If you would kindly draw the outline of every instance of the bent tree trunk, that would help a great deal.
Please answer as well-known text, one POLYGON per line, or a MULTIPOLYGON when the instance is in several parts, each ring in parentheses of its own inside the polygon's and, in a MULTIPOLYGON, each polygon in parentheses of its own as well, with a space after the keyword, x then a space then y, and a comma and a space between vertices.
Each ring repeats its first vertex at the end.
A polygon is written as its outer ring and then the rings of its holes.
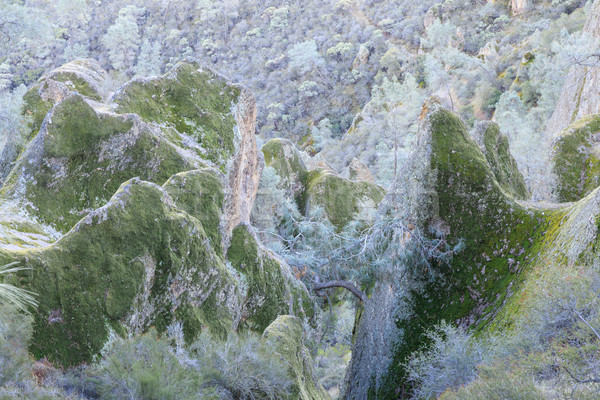
POLYGON ((320 283, 315 283, 312 288, 317 292, 323 289, 338 287, 343 288, 348 290, 355 296, 364 303, 367 301, 367 296, 359 289, 352 283, 348 281, 330 281, 326 282, 320 283))

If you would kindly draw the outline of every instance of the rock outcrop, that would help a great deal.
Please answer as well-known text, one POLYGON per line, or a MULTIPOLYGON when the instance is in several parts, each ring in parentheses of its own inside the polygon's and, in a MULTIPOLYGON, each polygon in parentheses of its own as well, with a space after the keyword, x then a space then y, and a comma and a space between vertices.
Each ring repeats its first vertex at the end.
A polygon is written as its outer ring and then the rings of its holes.
POLYGON ((363 163, 358 159, 354 158, 347 167, 342 174, 343 177, 349 179, 353 181, 362 181, 370 183, 375 183, 375 180, 369 169, 367 165, 363 163))
POLYGON ((509 148, 509 142, 507 136, 501 133, 498 125, 491 122, 483 122, 477 125, 474 134, 474 138, 484 155, 487 162, 499 185, 509 194, 515 198, 521 200, 525 200, 530 197, 523 177, 519 171, 516 162, 510 153, 509 148))
MULTIPOLYGON (((518 194, 522 194, 522 176, 520 180, 507 149, 500 150, 501 137, 491 124, 484 132, 488 142, 485 155, 468 133, 464 125, 456 115, 433 102, 427 102, 423 110, 420 142, 412 169, 399 184, 403 193, 419 193, 402 200, 404 205, 412 208, 411 213, 420 216, 416 220, 422 233, 433 227, 444 226, 442 233, 450 246, 462 241, 465 248, 454 255, 450 264, 433 261, 429 267, 435 269, 436 278, 407 286, 402 270, 375 284, 358 322, 352 360, 347 375, 348 389, 346 395, 348 399, 379 398, 396 398, 403 389, 404 370, 402 366, 410 354, 421 346, 424 331, 441 320, 452 321, 464 326, 482 328, 496 317, 507 301, 518 292, 549 229, 549 214, 541 210, 530 208, 517 201, 518 194), (506 179, 508 170, 513 179, 506 179)), ((390 197, 385 201, 396 201, 390 197)))
POLYGON ((526 11, 532 6, 533 2, 533 0, 510 0, 510 8, 513 14, 518 14, 522 13, 526 11))
POLYGON ((306 400, 326 400, 331 398, 323 387, 319 384, 315 376, 312 368, 313 362, 310 354, 304 344, 303 332, 301 321, 297 318, 287 315, 282 315, 275 320, 265 331, 262 338, 273 345, 277 353, 289 366, 289 373, 294 379, 294 384, 291 389, 290 398, 306 400))
POLYGON ((111 95, 107 74, 93 60, 74 61, 46 75, 26 94, 27 111, 32 117, 31 133, 0 190, 0 263, 17 262, 31 270, 5 278, 17 285, 38 293, 40 306, 36 312, 31 352, 66 367, 93 360, 113 330, 118 334, 143 332, 152 326, 163 332, 173 322, 181 322, 186 340, 192 341, 200 330, 207 329, 220 338, 232 330, 253 330, 261 332, 280 314, 294 314, 311 324, 319 312, 303 284, 292 276, 288 265, 260 246, 247 225, 257 189, 261 163, 254 139, 256 108, 251 93, 193 62, 179 63, 165 76, 131 81, 111 95))
POLYGON ((579 200, 588 195, 600 185, 600 115, 593 115, 576 122, 563 131, 555 140, 552 158, 553 166, 553 171, 556 177, 555 194, 559 202, 570 202, 579 200))
POLYGON ((261 150, 264 154, 266 167, 273 167, 280 178, 280 188, 285 191, 285 196, 289 199, 296 201, 301 211, 307 216, 317 207, 323 208, 326 217, 337 229, 341 230, 352 220, 370 220, 369 216, 375 213, 379 204, 385 195, 385 190, 373 182, 368 171, 363 169, 361 163, 357 160, 351 166, 348 174, 351 179, 345 178, 336 173, 332 168, 325 166, 318 166, 311 170, 307 168, 298 151, 290 141, 281 139, 272 139, 263 146, 261 150))
MULTIPOLYGON (((587 60, 583 60, 582 64, 574 65, 569 70, 562 92, 558 101, 554 112, 548 124, 547 129, 548 133, 552 138, 565 129, 571 124, 587 116, 600 113, 600 96, 598 96, 598 88, 600 85, 600 72, 596 66, 585 65, 587 60)), ((596 39, 600 39, 600 1, 594 1, 589 12, 583 31, 585 33, 596 39)))

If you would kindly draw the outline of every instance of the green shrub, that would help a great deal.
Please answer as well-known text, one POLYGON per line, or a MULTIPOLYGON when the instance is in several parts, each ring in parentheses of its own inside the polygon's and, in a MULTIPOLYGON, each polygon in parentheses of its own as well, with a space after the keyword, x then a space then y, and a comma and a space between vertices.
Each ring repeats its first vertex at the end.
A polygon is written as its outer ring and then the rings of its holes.
POLYGON ((169 342, 165 339, 158 337, 156 331, 152 330, 147 333, 127 340, 119 338, 111 342, 103 352, 103 358, 97 369, 97 377, 99 381, 99 390, 102 399, 176 400, 197 399, 197 395, 200 389, 200 380, 198 375, 195 371, 184 367, 173 353, 169 342))
POLYGON ((27 349, 27 343, 31 336, 32 332, 32 317, 19 313, 15 306, 8 305, 4 304, 2 312, 4 321, 0 326, 0 387, 9 383, 20 383, 26 380, 31 380, 31 367, 32 361, 27 349))
POLYGON ((292 383, 287 374, 288 367, 274 354, 274 350, 264 343, 255 335, 244 336, 231 334, 226 341, 220 342, 213 340, 207 332, 203 332, 190 348, 191 363, 198 372, 206 384, 225 388, 237 399, 284 399, 288 397, 290 388, 292 383))
POLYGON ((534 380, 524 372, 518 369, 515 370, 503 365, 499 368, 487 367, 479 369, 479 379, 466 386, 460 388, 456 390, 449 390, 440 397, 440 400, 479 400, 483 399, 490 400, 541 400, 546 398, 543 392, 535 386, 534 380))

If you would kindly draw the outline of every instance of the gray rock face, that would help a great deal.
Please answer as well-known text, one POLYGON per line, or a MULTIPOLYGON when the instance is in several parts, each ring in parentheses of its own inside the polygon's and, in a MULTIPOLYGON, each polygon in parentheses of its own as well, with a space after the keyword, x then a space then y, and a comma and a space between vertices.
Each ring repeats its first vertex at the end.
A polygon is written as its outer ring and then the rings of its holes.
POLYGON ((527 10, 532 4, 532 0, 510 0, 510 5, 511 11, 515 14, 519 14, 527 10))
POLYGON ((358 159, 354 158, 348 166, 342 175, 344 177, 354 181, 362 181, 371 183, 375 183, 374 177, 372 175, 367 165, 363 163, 358 159))
MULTIPOLYGON (((600 111, 600 68, 581 65, 574 65, 570 69, 560 97, 554 112, 548 124, 547 130, 549 135, 555 136, 566 128, 572 123, 586 116, 599 113, 600 111)), ((600 38, 600 1, 595 1, 592 6, 583 31, 595 38, 600 38)))
POLYGON ((236 122, 234 142, 236 152, 228 172, 229 190, 226 195, 225 208, 223 215, 222 224, 226 228, 224 237, 226 245, 234 228, 241 223, 249 223, 251 214, 258 189, 261 171, 265 162, 260 158, 255 138, 255 127, 257 111, 255 99, 251 93, 244 89, 241 93, 234 112, 236 122))

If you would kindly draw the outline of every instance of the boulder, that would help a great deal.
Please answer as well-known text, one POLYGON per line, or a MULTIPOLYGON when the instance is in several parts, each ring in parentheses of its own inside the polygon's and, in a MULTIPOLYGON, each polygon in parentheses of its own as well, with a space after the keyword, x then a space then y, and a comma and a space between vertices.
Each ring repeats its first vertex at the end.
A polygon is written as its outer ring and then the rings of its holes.
POLYGON ((289 366, 289 375, 293 378, 294 384, 291 389, 290 398, 294 399, 311 400, 328 400, 330 397, 325 389, 319 384, 312 368, 314 364, 311 356, 304 344, 303 331, 301 321, 297 318, 287 315, 282 315, 275 320, 265 331, 262 339, 274 346, 276 352, 289 366))

